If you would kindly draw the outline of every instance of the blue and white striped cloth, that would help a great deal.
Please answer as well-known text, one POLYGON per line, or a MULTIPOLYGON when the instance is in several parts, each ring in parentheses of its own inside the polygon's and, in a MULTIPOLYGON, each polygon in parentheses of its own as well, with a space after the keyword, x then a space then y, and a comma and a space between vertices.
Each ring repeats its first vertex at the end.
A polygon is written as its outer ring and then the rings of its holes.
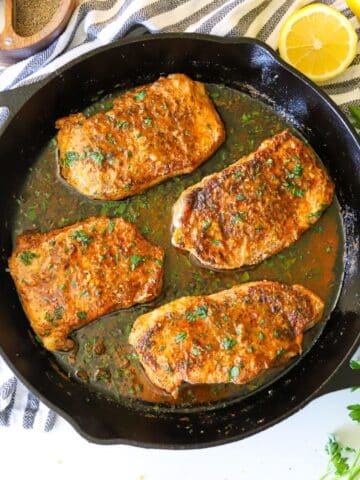
MULTIPOLYGON (((93 49, 126 36, 139 36, 145 33, 172 32, 191 32, 204 33, 222 36, 244 36, 255 37, 266 42, 276 50, 281 23, 293 12, 304 5, 310 4, 312 0, 110 0, 80 0, 65 31, 56 41, 43 51, 8 68, 0 68, 0 91, 11 89, 40 79, 55 71, 73 59, 93 49)), ((41 403, 15 378, 13 374, 0 357, 0 425, 24 427, 28 429, 37 428, 49 432, 55 425, 56 415, 41 403)), ((350 104, 360 102, 360 50, 351 66, 340 76, 324 87, 336 103, 345 109, 350 104)), ((350 20, 360 34, 360 23, 347 7, 344 0, 325 0, 322 2, 331 5, 343 12, 350 20)), ((5 110, 0 111, 0 120, 4 118, 5 110)))

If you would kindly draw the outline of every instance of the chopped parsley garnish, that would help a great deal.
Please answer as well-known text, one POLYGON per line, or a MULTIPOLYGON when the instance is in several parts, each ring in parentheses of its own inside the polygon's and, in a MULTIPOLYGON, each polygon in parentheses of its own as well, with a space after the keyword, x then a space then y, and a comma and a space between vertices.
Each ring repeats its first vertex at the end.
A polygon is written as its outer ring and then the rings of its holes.
POLYGON ((326 254, 327 253, 331 253, 332 251, 332 247, 331 246, 327 246, 325 249, 326 254))
POLYGON ((311 218, 321 216, 322 212, 322 210, 318 210, 318 211, 308 214, 307 213, 307 218, 311 218))
POLYGON ((239 194, 236 196, 236 200, 241 201, 243 201, 245 198, 245 196, 241 194, 239 194))
POLYGON ((210 227, 212 222, 207 220, 204 220, 203 225, 204 229, 206 230, 210 227))
POLYGON ((302 176, 304 169, 304 168, 300 163, 296 163, 294 167, 293 172, 294 177, 298 178, 302 176))
POLYGON ((265 162, 267 164, 271 165, 273 163, 273 159, 272 158, 268 158, 265 162))
POLYGON ((88 152, 88 156, 96 163, 101 166, 105 158, 104 154, 99 150, 94 150, 96 151, 90 151, 88 152))
POLYGON ((135 94, 133 98, 134 98, 134 100, 138 101, 142 101, 146 97, 147 93, 145 90, 141 90, 135 94))
POLYGON ((281 348, 277 350, 276 355, 278 357, 282 356, 286 351, 284 348, 281 348))
POLYGON ((211 94, 210 92, 210 97, 215 100, 219 98, 220 97, 220 93, 216 92, 212 92, 211 94))
POLYGON ((261 197, 262 196, 264 191, 266 190, 267 186, 264 182, 256 191, 256 194, 261 197))
POLYGON ((250 113, 246 114, 248 113, 243 113, 241 119, 243 123, 248 123, 251 119, 252 117, 250 113))
POLYGON ((211 241, 214 245, 218 246, 222 243, 220 241, 216 239, 212 239, 211 241))
POLYGON ((64 158, 63 163, 65 166, 70 167, 79 157, 78 153, 77 153, 73 151, 67 151, 64 158))
POLYGON ((205 305, 201 305, 196 308, 194 312, 196 316, 201 317, 199 318, 205 319, 207 317, 208 313, 208 307, 205 305))
POLYGON ((291 192, 294 197, 300 198, 304 197, 304 190, 301 189, 296 186, 295 184, 287 182, 284 182, 283 185, 285 187, 291 192))
POLYGON ((30 251, 24 251, 26 252, 22 252, 19 256, 22 263, 26 266, 30 266, 32 263, 32 261, 40 256, 35 253, 30 251))
POLYGON ((87 313, 83 311, 78 311, 80 312, 76 312, 77 317, 80 319, 86 319, 87 317, 87 313))
POLYGON ((232 223, 237 223, 246 219, 247 217, 247 213, 245 212, 239 212, 235 214, 234 214, 232 218, 232 223))
POLYGON ((73 235, 69 238, 71 238, 78 241, 80 243, 85 247, 89 247, 88 246, 93 240, 93 238, 85 233, 84 230, 78 230, 73 233, 73 235))
POLYGON ((226 336, 222 342, 222 345, 225 350, 229 350, 233 348, 237 343, 234 339, 227 337, 226 336))
POLYGON ((130 257, 130 267, 133 272, 140 264, 141 264, 145 262, 146 258, 142 256, 135 254, 130 257))
POLYGON ((264 340, 265 336, 263 332, 260 331, 258 334, 258 338, 261 340, 264 340))
POLYGON ((116 145, 116 142, 111 132, 109 132, 108 134, 107 132, 106 138, 108 142, 109 143, 114 145, 115 143, 116 145))
POLYGON ((61 319, 63 318, 64 308, 65 307, 59 306, 54 309, 54 315, 56 319, 61 319))
POLYGON ((151 117, 146 117, 144 120, 144 124, 151 126, 152 126, 152 121, 151 117))
POLYGON ((231 379, 238 377, 240 373, 240 370, 238 366, 232 366, 229 371, 228 378, 229 376, 229 380, 233 380, 231 379))
POLYGON ((128 150, 127 153, 127 157, 129 158, 133 157, 133 155, 132 151, 128 150))
POLYGON ((187 335, 187 333, 185 332, 179 332, 175 337, 175 341, 176 343, 180 343, 186 339, 187 335))
POLYGON ((237 170, 237 171, 233 173, 233 177, 235 178, 239 178, 244 176, 243 172, 241 170, 237 170))
POLYGON ((250 354, 251 353, 254 351, 254 347, 253 346, 249 346, 248 348, 247 346, 247 350, 250 354))
POLYGON ((126 128, 130 126, 130 123, 127 121, 118 121, 117 124, 117 128, 119 129, 126 128))
POLYGON ((115 226, 115 222, 112 220, 109 221, 108 229, 110 233, 113 232, 115 226))
POLYGON ((185 314, 185 315, 189 322, 193 322, 197 319, 195 318, 198 317, 204 319, 208 316, 208 307, 205 305, 200 305, 193 311, 187 311, 185 314))
POLYGON ((198 348, 192 348, 191 353, 195 356, 199 356, 201 352, 200 351, 198 348))

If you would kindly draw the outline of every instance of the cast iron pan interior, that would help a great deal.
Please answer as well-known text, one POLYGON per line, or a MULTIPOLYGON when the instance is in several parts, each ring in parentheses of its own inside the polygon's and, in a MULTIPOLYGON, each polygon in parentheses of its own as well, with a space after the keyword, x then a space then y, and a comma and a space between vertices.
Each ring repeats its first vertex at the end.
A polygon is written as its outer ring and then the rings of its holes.
POLYGON ((359 342, 360 313, 359 246, 360 220, 360 144, 353 129, 329 98, 301 75, 280 61, 268 47, 251 39, 221 39, 209 36, 168 34, 132 41, 121 41, 85 55, 44 81, 3 95, 0 103, 9 107, 10 116, 0 139, 0 156, 2 163, 0 190, 0 237, 2 258, 0 300, 0 335, 1 353, 24 383, 42 400, 62 415, 84 436, 91 441, 101 443, 122 443, 161 448, 196 448, 216 445, 243 438, 270 426, 298 410, 313 398, 327 391, 355 384, 358 380, 347 366, 347 361, 359 342), (222 83, 257 95, 286 117, 308 140, 325 164, 336 185, 346 230, 346 268, 343 286, 338 303, 320 338, 308 354, 292 369, 266 389, 259 391, 237 403, 211 411, 182 413, 170 412, 158 414, 141 412, 105 399, 78 383, 70 382, 54 365, 52 356, 34 342, 29 333, 29 326, 6 268, 11 249, 11 231, 15 205, 14 197, 21 187, 28 169, 42 148, 54 134, 54 120, 62 116, 80 110, 90 103, 89 99, 99 90, 111 91, 116 83, 125 88, 155 80, 160 74, 182 72, 207 82, 222 83))

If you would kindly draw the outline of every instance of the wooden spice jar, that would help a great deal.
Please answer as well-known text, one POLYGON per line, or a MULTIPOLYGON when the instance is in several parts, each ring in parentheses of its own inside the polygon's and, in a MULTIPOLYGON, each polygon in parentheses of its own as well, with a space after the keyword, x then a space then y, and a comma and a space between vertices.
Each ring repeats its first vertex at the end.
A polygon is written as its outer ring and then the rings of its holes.
POLYGON ((47 47, 64 29, 75 7, 75 0, 5 0, 4 11, 4 27, 0 35, 0 62, 3 64, 10 64, 32 55, 38 51, 47 47))

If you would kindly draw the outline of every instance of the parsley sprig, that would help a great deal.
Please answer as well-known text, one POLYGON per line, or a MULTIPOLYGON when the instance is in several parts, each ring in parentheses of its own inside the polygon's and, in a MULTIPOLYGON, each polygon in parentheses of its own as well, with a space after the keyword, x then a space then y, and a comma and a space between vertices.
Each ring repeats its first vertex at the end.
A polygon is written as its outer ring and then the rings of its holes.
MULTIPOLYGON (((356 450, 344 445, 332 434, 328 439, 325 449, 326 453, 329 455, 329 459, 326 472, 320 479, 321 480, 329 479, 334 480, 338 480, 342 479, 347 480, 356 480, 360 479, 360 449, 356 450)), ((360 422, 360 404, 354 404, 347 407, 351 419, 356 422, 360 422)), ((360 363, 353 359, 350 363, 350 367, 353 369, 360 370, 360 363)))

